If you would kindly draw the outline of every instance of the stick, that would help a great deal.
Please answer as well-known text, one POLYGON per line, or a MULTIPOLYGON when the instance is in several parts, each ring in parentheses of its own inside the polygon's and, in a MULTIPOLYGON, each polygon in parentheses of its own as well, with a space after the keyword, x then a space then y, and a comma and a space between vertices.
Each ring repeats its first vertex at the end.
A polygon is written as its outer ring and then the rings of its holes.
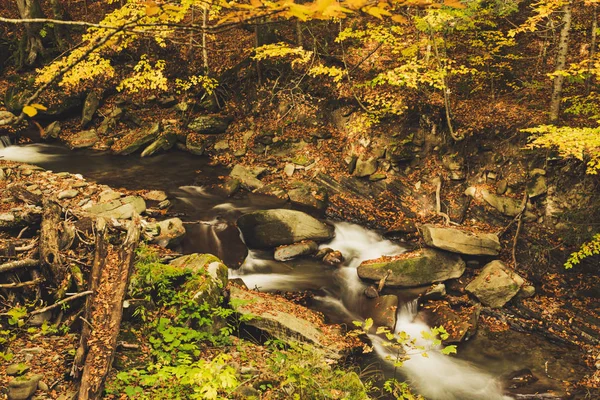
POLYGON ((523 198, 521 206, 521 210, 517 217, 518 221, 517 230, 514 238, 512 250, 512 255, 514 266, 514 268, 517 268, 516 249, 518 239, 522 226, 523 218, 522 218, 525 211, 528 198, 528 194, 526 191, 525 194, 523 198))
POLYGON ((0 266, 0 273, 7 272, 15 269, 31 267, 35 267, 39 265, 39 260, 29 259, 23 259, 25 260, 20 260, 8 262, 1 265, 0 266))
POLYGON ((22 288, 20 287, 32 286, 38 283, 43 281, 43 279, 34 279, 34 280, 23 282, 18 283, 0 284, 0 288, 5 289, 22 288))
POLYGON ((451 221, 449 217, 446 213, 441 212, 441 191, 442 181, 441 177, 437 176, 434 180, 436 184, 436 214, 445 218, 446 222, 446 225, 450 225, 451 221))
POLYGON ((40 314, 58 307, 66 303, 81 297, 87 296, 94 293, 90 290, 84 292, 78 293, 74 295, 61 300, 54 304, 43 308, 41 309, 35 310, 30 313, 30 316, 40 314))

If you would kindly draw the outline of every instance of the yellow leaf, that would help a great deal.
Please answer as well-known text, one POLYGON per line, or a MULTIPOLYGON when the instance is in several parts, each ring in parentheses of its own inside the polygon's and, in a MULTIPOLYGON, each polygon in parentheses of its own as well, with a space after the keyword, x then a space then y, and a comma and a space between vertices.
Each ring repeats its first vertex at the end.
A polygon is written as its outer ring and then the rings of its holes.
POLYGON ((23 107, 22 112, 31 117, 35 116, 37 113, 38 112, 37 109, 31 106, 28 105, 23 107))
POLYGON ((466 8, 466 5, 462 4, 459 0, 444 0, 444 5, 450 7, 464 9, 466 8))
POLYGON ((400 24, 406 24, 408 21, 404 16, 400 15, 394 15, 391 17, 392 21, 393 21, 400 24))
POLYGON ((263 4, 261 0, 250 0, 250 2, 251 6, 255 8, 259 8, 263 6, 263 4))
POLYGON ((160 7, 154 3, 147 3, 146 9, 145 10, 145 14, 148 16, 153 16, 159 13, 160 11, 160 7))
POLYGON ((30 106, 35 108, 35 109, 44 111, 48 109, 44 105, 37 103, 33 103, 35 104, 31 104, 30 106))
POLYGON ((379 19, 383 19, 383 16, 388 16, 392 15, 387 10, 377 7, 370 7, 365 10, 365 12, 379 19))
POLYGON ((355 9, 356 10, 360 9, 364 6, 366 5, 368 0, 348 0, 344 3, 351 9, 355 9))

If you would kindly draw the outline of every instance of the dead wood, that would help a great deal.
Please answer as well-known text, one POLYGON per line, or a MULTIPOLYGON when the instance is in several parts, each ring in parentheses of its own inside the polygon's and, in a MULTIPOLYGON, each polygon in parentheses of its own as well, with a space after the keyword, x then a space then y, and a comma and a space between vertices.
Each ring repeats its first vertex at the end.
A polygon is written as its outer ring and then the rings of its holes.
POLYGON ((42 201, 42 197, 29 191, 25 186, 21 185, 13 185, 8 189, 8 193, 14 198, 31 205, 41 205, 42 201))
MULTIPOLYGON (((40 235, 40 244, 39 248, 40 258, 40 264, 48 269, 46 275, 48 281, 52 282, 59 288, 64 284, 66 273, 66 269, 63 258, 60 252, 60 237, 59 228, 61 224, 61 207, 55 202, 49 199, 44 199, 43 204, 43 211, 40 235)), ((60 290, 58 293, 64 292, 60 290)))
POLYGON ((24 260, 19 260, 15 261, 7 262, 0 265, 0 273, 2 273, 10 271, 17 269, 31 267, 35 267, 39 265, 39 260, 31 259, 22 259, 24 260))
POLYGON ((56 303, 46 307, 32 311, 30 314, 31 316, 35 315, 40 314, 58 307, 66 303, 85 296, 92 294, 92 291, 85 291, 68 297, 57 302, 56 303))
POLYGON ((84 325, 80 344, 73 372, 77 373, 83 364, 83 371, 78 396, 79 400, 97 399, 101 398, 104 383, 112 364, 117 344, 117 338, 120 328, 123 310, 122 306, 126 293, 135 258, 135 252, 141 235, 140 221, 137 217, 129 226, 126 237, 121 245, 115 245, 109 242, 105 222, 99 222, 99 235, 97 239, 97 246, 101 250, 96 252, 97 256, 105 255, 100 260, 95 258, 90 283, 93 294, 86 305, 85 318, 90 323, 84 325))

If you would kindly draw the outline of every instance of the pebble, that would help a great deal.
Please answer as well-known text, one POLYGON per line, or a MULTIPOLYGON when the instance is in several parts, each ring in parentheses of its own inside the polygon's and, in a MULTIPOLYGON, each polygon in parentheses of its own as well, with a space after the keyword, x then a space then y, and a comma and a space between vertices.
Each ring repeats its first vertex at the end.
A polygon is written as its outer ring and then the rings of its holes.
POLYGON ((69 189, 67 190, 62 191, 58 194, 58 198, 59 200, 64 199, 70 199, 76 197, 79 193, 79 191, 75 189, 69 189))

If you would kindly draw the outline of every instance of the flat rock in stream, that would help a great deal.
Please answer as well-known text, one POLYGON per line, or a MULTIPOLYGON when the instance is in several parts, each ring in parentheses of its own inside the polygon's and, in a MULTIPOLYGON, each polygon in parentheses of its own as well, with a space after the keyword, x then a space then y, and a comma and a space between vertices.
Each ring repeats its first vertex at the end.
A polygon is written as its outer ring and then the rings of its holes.
POLYGON ((393 331, 396 324, 396 320, 398 304, 398 297, 395 295, 385 295, 372 298, 367 298, 361 303, 362 315, 373 319, 373 326, 378 327, 386 327, 393 331))
POLYGON ((308 309, 277 296, 244 289, 234 285, 229 285, 231 307, 239 314, 248 318, 245 323, 285 342, 302 342, 310 344, 316 348, 322 350, 327 358, 336 360, 341 358, 358 345, 358 343, 342 335, 341 330, 338 326, 324 324, 322 316, 308 309))
POLYGON ((180 218, 173 218, 158 222, 157 222, 148 226, 147 230, 151 231, 153 236, 150 242, 158 245, 164 248, 176 245, 182 240, 186 233, 183 223, 180 218))
POLYGON ((426 248, 409 253, 405 253, 397 257, 382 257, 381 259, 364 261, 357 269, 358 274, 361 279, 369 281, 378 282, 386 276, 385 287, 411 287, 420 286, 436 282, 440 282, 460 277, 464 273, 466 266, 464 261, 458 255, 444 251, 426 248))
POLYGON ((243 235, 246 244, 252 248, 272 248, 283 245, 287 245, 307 240, 312 240, 318 242, 326 241, 334 238, 334 227, 323 222, 305 213, 296 210, 280 209, 272 209, 252 212, 244 215, 237 220, 237 224, 243 235))
POLYGON ((485 266, 477 277, 466 286, 466 291, 474 295, 486 306, 494 308, 501 308, 517 294, 524 283, 524 279, 510 269, 502 261, 496 260, 489 263, 485 266))
POLYGON ((497 235, 489 233, 474 233, 454 228, 444 228, 426 224, 419 228, 426 244, 429 246, 456 253, 468 255, 498 255, 500 248, 500 243, 497 235))
POLYGON ((146 210, 146 205, 144 199, 139 196, 127 196, 122 198, 116 199, 105 203, 101 203, 91 206, 88 210, 90 213, 107 218, 124 219, 130 218, 135 214, 140 214, 146 210))
POLYGON ((277 247, 274 253, 274 259, 278 261, 287 261, 299 257, 314 254, 318 249, 318 244, 314 241, 308 240, 301 242, 277 247))

